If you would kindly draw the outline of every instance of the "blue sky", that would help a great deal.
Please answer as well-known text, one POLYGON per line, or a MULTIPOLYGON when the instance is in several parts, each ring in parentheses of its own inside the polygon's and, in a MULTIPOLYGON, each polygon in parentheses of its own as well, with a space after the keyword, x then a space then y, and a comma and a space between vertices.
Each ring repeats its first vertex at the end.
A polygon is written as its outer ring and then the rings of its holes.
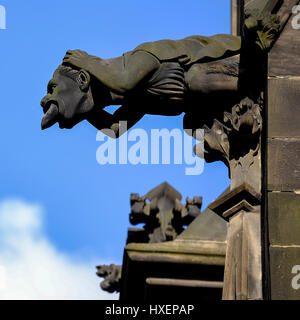
MULTIPOLYGON (((85 121, 70 130, 60 130, 57 125, 42 132, 40 126, 42 111, 39 102, 46 92, 47 83, 68 49, 80 49, 103 58, 116 57, 144 42, 162 39, 178 39, 192 35, 211 35, 219 33, 230 33, 230 1, 168 0, 136 1, 63 0, 41 1, 0 0, 0 4, 7 8, 7 30, 0 30, 1 45, 0 58, 1 73, 0 82, 1 93, 0 144, 1 151, 0 168, 0 201, 15 198, 31 203, 37 203, 44 208, 44 233, 56 249, 84 260, 95 256, 111 262, 121 263, 129 222, 129 197, 131 192, 143 195, 163 181, 167 181, 185 196, 204 196, 203 209, 221 193, 229 184, 227 169, 222 163, 205 164, 204 173, 198 176, 185 176, 184 165, 99 165, 96 160, 96 151, 100 144, 96 139, 97 130, 85 121)), ((172 117, 146 116, 133 128, 158 129, 182 128, 182 116, 172 117)))

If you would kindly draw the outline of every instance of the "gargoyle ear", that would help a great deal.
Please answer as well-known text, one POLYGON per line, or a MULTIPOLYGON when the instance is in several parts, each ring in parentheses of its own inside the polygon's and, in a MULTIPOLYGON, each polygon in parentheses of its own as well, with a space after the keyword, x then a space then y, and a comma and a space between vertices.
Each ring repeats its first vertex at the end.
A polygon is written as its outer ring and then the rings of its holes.
POLYGON ((87 91, 88 88, 90 83, 90 77, 89 73, 82 69, 79 72, 77 80, 80 88, 83 91, 87 91))

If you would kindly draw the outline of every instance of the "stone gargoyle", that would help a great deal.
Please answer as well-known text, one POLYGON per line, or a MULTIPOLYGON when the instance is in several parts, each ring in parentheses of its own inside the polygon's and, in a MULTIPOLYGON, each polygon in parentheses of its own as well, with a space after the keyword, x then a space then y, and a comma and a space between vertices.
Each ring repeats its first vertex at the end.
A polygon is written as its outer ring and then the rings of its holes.
MULTIPOLYGON (((46 129, 58 122, 61 128, 71 128, 82 120, 87 120, 99 130, 108 129, 103 133, 111 132, 114 139, 122 134, 119 129, 119 121, 127 121, 128 130, 146 114, 164 115, 169 116, 185 113, 185 119, 193 121, 195 114, 203 120, 214 119, 214 114, 224 109, 224 105, 232 106, 238 99, 239 85, 241 38, 236 36, 222 34, 209 37, 201 36, 193 36, 179 40, 164 40, 145 43, 119 57, 105 60, 88 54, 80 50, 68 51, 65 56, 62 64, 58 67, 48 85, 47 95, 41 101, 44 113, 42 121, 42 129, 46 129), (104 110, 108 105, 121 105, 112 115, 104 110)), ((189 129, 188 122, 183 126, 189 129)))

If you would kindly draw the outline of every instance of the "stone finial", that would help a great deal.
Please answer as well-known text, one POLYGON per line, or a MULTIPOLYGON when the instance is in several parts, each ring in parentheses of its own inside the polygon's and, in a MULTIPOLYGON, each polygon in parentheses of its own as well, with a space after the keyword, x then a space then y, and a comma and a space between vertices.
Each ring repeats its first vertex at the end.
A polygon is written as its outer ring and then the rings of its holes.
POLYGON ((143 230, 139 232, 136 229, 134 233, 129 230, 127 242, 147 242, 152 243, 173 240, 184 230, 184 226, 192 222, 195 217, 200 214, 200 210, 202 203, 202 197, 187 198, 185 205, 181 203, 182 195, 166 182, 165 182, 148 192, 145 196, 141 197, 137 194, 131 194, 131 205, 130 222, 134 225, 141 223, 145 223, 143 230), (139 238, 135 237, 139 234, 139 238))

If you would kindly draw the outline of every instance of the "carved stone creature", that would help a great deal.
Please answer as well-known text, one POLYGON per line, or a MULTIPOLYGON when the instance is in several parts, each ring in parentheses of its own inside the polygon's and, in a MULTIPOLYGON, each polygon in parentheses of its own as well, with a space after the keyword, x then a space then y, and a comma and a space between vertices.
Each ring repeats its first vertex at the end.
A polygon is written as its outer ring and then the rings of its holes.
POLYGON ((96 274, 100 277, 105 279, 100 283, 100 286, 103 290, 111 293, 120 291, 120 284, 121 276, 122 266, 117 266, 113 264, 109 265, 103 265, 97 266, 97 272, 96 274))
POLYGON ((80 50, 68 51, 63 60, 63 64, 59 66, 48 86, 48 94, 40 101, 45 114, 42 121, 42 129, 48 128, 58 121, 60 128, 71 128, 82 120, 87 120, 98 129, 110 129, 114 131, 103 132, 113 137, 117 137, 124 132, 119 132, 119 121, 126 121, 128 129, 138 121, 146 114, 169 115, 178 115, 184 112, 201 114, 204 109, 211 109, 227 102, 231 105, 237 101, 239 70, 239 55, 241 47, 241 38, 229 35, 217 35, 210 37, 194 36, 179 40, 164 40, 142 44, 132 51, 126 53, 120 57, 104 60, 88 54, 80 50), (113 115, 103 109, 110 105, 122 105, 113 115))

